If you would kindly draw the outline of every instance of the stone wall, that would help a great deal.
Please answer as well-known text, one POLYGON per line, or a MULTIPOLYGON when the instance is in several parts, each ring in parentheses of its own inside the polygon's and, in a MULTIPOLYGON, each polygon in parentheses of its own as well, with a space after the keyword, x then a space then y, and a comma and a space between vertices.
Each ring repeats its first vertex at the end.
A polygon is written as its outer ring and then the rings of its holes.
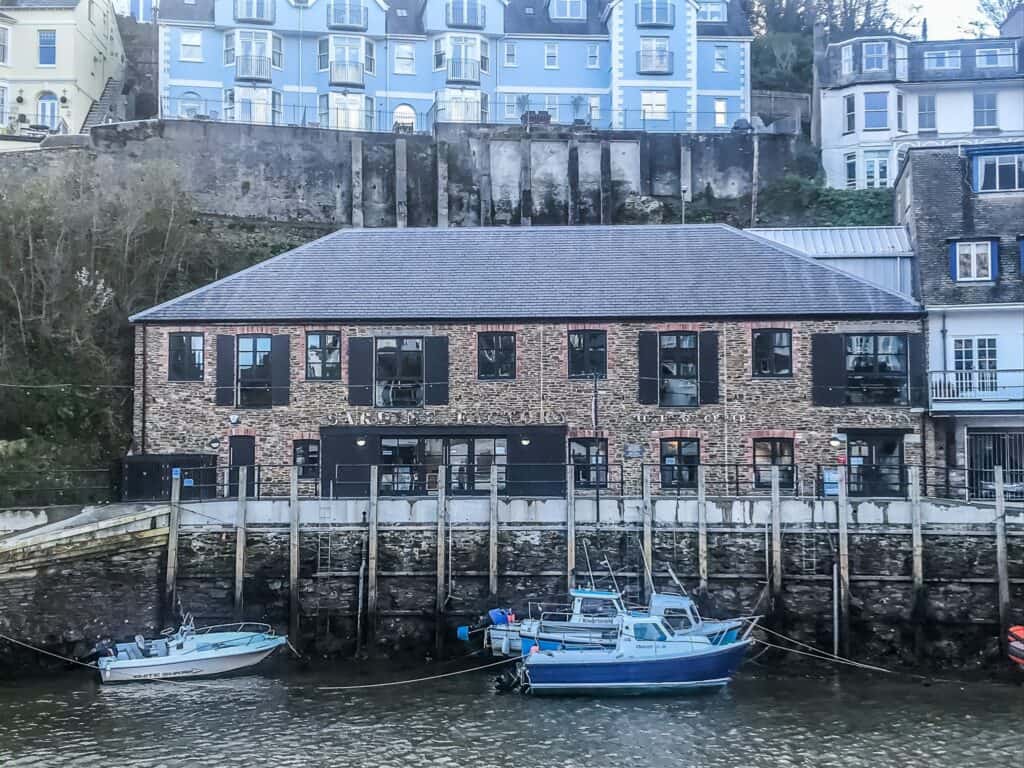
POLYGON ((695 192, 733 199, 750 194, 754 172, 754 140, 761 142, 757 174, 762 185, 801 168, 805 156, 796 137, 735 134, 703 135, 571 130, 565 127, 523 128, 440 125, 435 135, 404 135, 171 120, 98 126, 76 144, 63 138, 46 151, 6 154, 0 158, 0 174, 60 174, 69 153, 84 153, 99 166, 130 174, 135 163, 157 159, 173 162, 202 214, 327 225, 331 227, 454 226, 533 224, 679 222, 684 202, 695 192))

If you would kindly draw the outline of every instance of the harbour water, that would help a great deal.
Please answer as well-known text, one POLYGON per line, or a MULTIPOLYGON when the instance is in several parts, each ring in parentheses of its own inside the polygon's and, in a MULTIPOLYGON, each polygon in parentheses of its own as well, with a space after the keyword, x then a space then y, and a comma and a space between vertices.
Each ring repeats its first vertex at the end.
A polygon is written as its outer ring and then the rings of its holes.
MULTIPOLYGON (((409 766, 512 766, 516 768, 616 768, 635 765, 716 768, 799 766, 978 768, 1020 764, 1024 757, 1024 687, 986 682, 924 684, 869 675, 781 676, 748 668, 729 689, 704 695, 659 698, 543 699, 494 692, 490 672, 480 672, 403 687, 342 691, 330 687, 369 681, 364 669, 342 667, 301 671, 280 662, 265 674, 212 681, 101 686, 86 673, 29 681, 0 683, 0 766, 7 768, 45 767, 160 768, 182 766, 352 766, 374 768, 409 766)), ((379 672, 393 680, 424 673, 421 668, 379 672)))

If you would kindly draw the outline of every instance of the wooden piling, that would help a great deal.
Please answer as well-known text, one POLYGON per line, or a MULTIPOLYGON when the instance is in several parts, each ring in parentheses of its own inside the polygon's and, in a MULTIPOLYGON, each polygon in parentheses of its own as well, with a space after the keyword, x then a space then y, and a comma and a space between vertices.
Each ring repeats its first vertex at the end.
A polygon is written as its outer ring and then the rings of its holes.
POLYGON ((180 522, 180 498, 181 480, 180 475, 172 475, 169 514, 167 547, 165 597, 164 606, 165 622, 175 623, 176 615, 176 584, 178 561, 178 542, 180 522))
POLYGON ((698 524, 698 554, 699 576, 699 590, 701 594, 707 594, 709 569, 708 558, 708 538, 705 466, 699 465, 697 469, 697 502, 698 524))
POLYGON ((566 540, 566 558, 567 585, 570 590, 574 588, 574 573, 576 565, 575 501, 575 489, 574 466, 566 466, 566 503, 567 517, 566 540))
POLYGON ((443 465, 438 468, 438 479, 436 524, 436 593, 435 616, 435 652, 439 657, 444 651, 446 594, 445 584, 446 570, 446 547, 445 528, 447 520, 447 468, 443 465))
POLYGON ((844 464, 837 468, 838 484, 837 517, 839 562, 840 596, 840 625, 841 645, 844 656, 849 657, 850 649, 850 589, 848 519, 849 514, 848 495, 848 481, 847 468, 844 464))
POLYGON ((492 464, 490 468, 489 528, 489 554, 488 559, 489 593, 492 598, 498 594, 498 464, 492 464))
POLYGON ((367 625, 367 636, 371 642, 375 637, 377 623, 378 591, 378 524, 379 494, 378 473, 379 469, 377 465, 371 465, 370 470, 370 483, 367 515, 368 529, 367 560, 367 598, 366 603, 367 625))
POLYGON ((998 609, 1000 628, 1000 641, 1004 656, 1008 650, 1008 630, 1010 623, 1010 599, 1006 528, 1006 515, 1004 477, 1004 471, 1002 466, 995 466, 994 470, 995 500, 996 563, 998 586, 998 609))
POLYGON ((642 538, 644 561, 646 565, 643 582, 646 586, 644 593, 644 603, 648 600, 651 594, 656 588, 654 580, 655 565, 653 559, 653 521, 654 511, 652 501, 651 485, 648 466, 642 464, 641 468, 642 486, 642 538))
POLYGON ((297 647, 300 640, 299 566, 300 562, 300 532, 298 467, 293 465, 290 469, 289 519, 290 523, 289 536, 289 633, 291 641, 297 647))
POLYGON ((772 559, 771 574, 771 591, 773 611, 777 611, 781 605, 783 572, 781 513, 780 484, 779 466, 773 464, 770 475, 771 481, 771 555, 772 559))
POLYGON ((924 624, 926 616, 926 597, 924 589, 923 538, 921 492, 919 468, 915 466, 907 467, 908 475, 908 485, 911 504, 912 539, 912 593, 911 613, 915 639, 915 654, 920 662, 924 653, 924 624))
POLYGON ((236 512, 236 532, 234 582, 234 612, 236 620, 241 620, 243 616, 243 596, 246 547, 246 498, 249 467, 241 465, 238 469, 238 492, 236 512))

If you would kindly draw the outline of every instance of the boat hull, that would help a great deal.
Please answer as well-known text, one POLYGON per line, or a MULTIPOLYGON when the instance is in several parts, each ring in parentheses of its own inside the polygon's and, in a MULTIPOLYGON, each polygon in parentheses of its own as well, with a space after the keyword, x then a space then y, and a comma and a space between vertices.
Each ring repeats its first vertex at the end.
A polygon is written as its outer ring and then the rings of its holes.
POLYGON ((673 655, 654 655, 638 658, 624 658, 612 651, 585 651, 537 652, 524 662, 527 681, 531 692, 541 694, 654 693, 720 687, 728 684, 745 657, 750 641, 741 641, 728 646, 713 646, 708 651, 673 655))
MULTIPOLYGON (((615 647, 616 637, 609 633, 609 627, 566 623, 556 629, 529 630, 518 623, 492 626, 488 629, 487 644, 492 654, 498 656, 519 656, 535 645, 540 650, 582 649, 600 647, 615 647)), ((714 645, 726 646, 740 639, 743 623, 737 620, 707 622, 698 629, 693 631, 693 635, 706 637, 714 645)))
POLYGON ((287 642, 285 637, 273 637, 263 641, 242 647, 212 652, 200 652, 162 657, 124 660, 116 659, 100 659, 98 664, 101 682, 106 683, 122 683, 152 680, 198 678, 225 675, 257 665, 287 642))

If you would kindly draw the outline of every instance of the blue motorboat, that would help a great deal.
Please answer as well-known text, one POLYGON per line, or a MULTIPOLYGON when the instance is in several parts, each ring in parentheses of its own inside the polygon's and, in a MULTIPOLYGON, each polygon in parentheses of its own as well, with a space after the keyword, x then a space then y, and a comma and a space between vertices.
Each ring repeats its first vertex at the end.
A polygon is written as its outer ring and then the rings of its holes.
POLYGON ((734 641, 714 644, 707 636, 674 632, 663 616, 636 616, 627 613, 619 616, 615 646, 609 648, 542 650, 533 650, 519 663, 518 675, 520 687, 525 692, 544 694, 656 693, 718 687, 728 684, 742 662, 752 641, 750 636, 757 619, 748 621, 744 630, 734 641))

